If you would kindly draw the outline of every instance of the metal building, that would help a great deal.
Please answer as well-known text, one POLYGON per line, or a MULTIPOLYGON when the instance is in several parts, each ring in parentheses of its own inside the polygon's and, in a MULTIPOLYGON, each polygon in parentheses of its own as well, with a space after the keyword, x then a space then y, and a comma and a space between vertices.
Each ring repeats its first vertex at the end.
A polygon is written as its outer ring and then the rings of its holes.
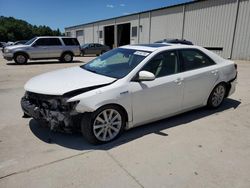
POLYGON ((250 60, 250 0, 204 0, 200 1, 195 1, 157 9, 142 12, 89 23, 64 28, 66 35, 70 36, 77 37, 81 44, 88 43, 101 43, 114 47, 127 44, 146 43, 152 43, 158 40, 169 38, 180 38, 192 41, 194 44, 208 48, 226 58, 250 60))

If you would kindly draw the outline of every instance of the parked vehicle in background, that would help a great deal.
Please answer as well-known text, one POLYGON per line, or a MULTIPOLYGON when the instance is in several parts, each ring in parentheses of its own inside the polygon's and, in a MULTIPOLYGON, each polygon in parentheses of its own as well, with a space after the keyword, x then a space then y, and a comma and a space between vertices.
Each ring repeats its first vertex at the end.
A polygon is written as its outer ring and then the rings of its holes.
POLYGON ((58 59, 63 62, 72 62, 74 56, 79 56, 80 54, 80 46, 78 41, 76 38, 68 37, 42 36, 44 37, 36 37, 30 40, 24 44, 18 45, 14 45, 5 47, 3 51, 3 56, 6 60, 10 61, 14 59, 14 61, 18 64, 22 64, 27 63, 28 59, 32 60, 51 59, 58 59))
POLYGON ((14 42, 10 41, 8 41, 5 46, 9 46, 14 44, 14 42))
POLYGON ((25 44, 25 43, 29 41, 28 40, 22 40, 14 42, 13 46, 14 45, 25 44))
POLYGON ((168 44, 150 44, 148 45, 129 45, 116 48, 108 52, 84 65, 46 73, 31 79, 25 85, 26 94, 21 101, 22 108, 26 116, 30 116, 39 121, 43 122, 49 126, 51 130, 59 130, 80 129, 87 140, 92 143, 104 143, 112 140, 118 137, 124 130, 175 115, 187 111, 204 106, 211 108, 217 108, 222 104, 223 100, 235 91, 235 87, 237 75, 237 66, 234 62, 224 59, 210 51, 197 46, 168 44))
POLYGON ((183 39, 164 39, 162 40, 157 41, 154 43, 164 43, 177 44, 192 45, 194 44, 190 41, 183 39))
POLYGON ((3 48, 6 44, 6 42, 0 42, 0 48, 3 48))
POLYGON ((88 44, 81 45, 81 55, 83 56, 87 54, 92 54, 99 55, 104 53, 110 50, 110 47, 108 46, 97 43, 86 43, 88 44))
POLYGON ((21 44, 25 44, 25 43, 29 41, 27 40, 19 40, 21 41, 17 41, 13 43, 5 43, 5 45, 3 45, 2 50, 2 52, 4 52, 4 48, 7 46, 17 45, 21 44))

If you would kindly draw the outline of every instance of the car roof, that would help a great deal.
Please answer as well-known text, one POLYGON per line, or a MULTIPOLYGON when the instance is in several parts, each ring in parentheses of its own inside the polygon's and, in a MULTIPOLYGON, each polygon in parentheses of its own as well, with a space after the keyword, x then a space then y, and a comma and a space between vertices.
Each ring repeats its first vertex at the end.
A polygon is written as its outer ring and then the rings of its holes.
POLYGON ((37 38, 74 38, 76 37, 63 36, 37 36, 37 38))
POLYGON ((157 46, 158 45, 154 45, 152 46, 151 44, 147 45, 130 45, 122 46, 119 48, 131 49, 140 51, 155 52, 156 51, 160 52, 166 50, 170 50, 187 49, 196 49, 201 51, 207 55, 211 58, 217 63, 223 62, 226 60, 224 59, 218 55, 202 47, 194 45, 175 44, 166 43, 162 43, 161 45, 157 46))
POLYGON ((153 51, 160 50, 176 49, 185 48, 194 48, 198 49, 200 47, 193 45, 176 44, 166 43, 155 43, 151 44, 143 44, 131 45, 121 46, 120 48, 132 49, 137 50, 153 52, 153 51))

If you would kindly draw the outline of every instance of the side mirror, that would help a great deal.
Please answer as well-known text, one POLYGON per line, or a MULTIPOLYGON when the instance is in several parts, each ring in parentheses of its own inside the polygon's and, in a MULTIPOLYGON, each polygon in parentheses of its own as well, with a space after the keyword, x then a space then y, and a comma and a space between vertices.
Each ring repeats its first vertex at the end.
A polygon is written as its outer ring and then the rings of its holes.
POLYGON ((35 43, 31 45, 33 46, 31 47, 37 47, 37 44, 35 43))
POLYGON ((148 71, 141 71, 140 70, 139 75, 138 81, 150 81, 155 80, 155 75, 152 73, 148 71))

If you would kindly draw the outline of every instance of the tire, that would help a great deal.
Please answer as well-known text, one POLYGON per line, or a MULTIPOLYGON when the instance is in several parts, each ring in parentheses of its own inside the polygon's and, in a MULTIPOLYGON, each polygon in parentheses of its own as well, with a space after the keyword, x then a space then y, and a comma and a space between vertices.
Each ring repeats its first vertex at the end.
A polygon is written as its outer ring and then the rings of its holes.
POLYGON ((109 142, 115 139, 120 136, 124 129, 126 121, 125 115, 123 111, 121 108, 115 105, 107 105, 100 108, 91 114, 92 113, 84 114, 84 115, 81 122, 81 130, 83 135, 88 142, 92 144, 101 144, 109 142), (105 119, 105 115, 106 113, 106 117, 105 119))
POLYGON ((84 56, 85 54, 85 52, 83 50, 81 53, 81 56, 84 56))
POLYGON ((66 52, 62 54, 61 58, 60 58, 62 62, 64 62, 68 63, 73 61, 73 54, 69 52, 66 52))
POLYGON ((15 53, 14 60, 16 64, 26 64, 28 60, 28 58, 26 54, 22 53, 17 53, 16 55, 15 53))
POLYGON ((207 104, 208 107, 213 109, 217 108, 223 103, 226 93, 226 85, 223 83, 219 83, 221 84, 216 85, 214 89, 212 91, 209 97, 207 104))

